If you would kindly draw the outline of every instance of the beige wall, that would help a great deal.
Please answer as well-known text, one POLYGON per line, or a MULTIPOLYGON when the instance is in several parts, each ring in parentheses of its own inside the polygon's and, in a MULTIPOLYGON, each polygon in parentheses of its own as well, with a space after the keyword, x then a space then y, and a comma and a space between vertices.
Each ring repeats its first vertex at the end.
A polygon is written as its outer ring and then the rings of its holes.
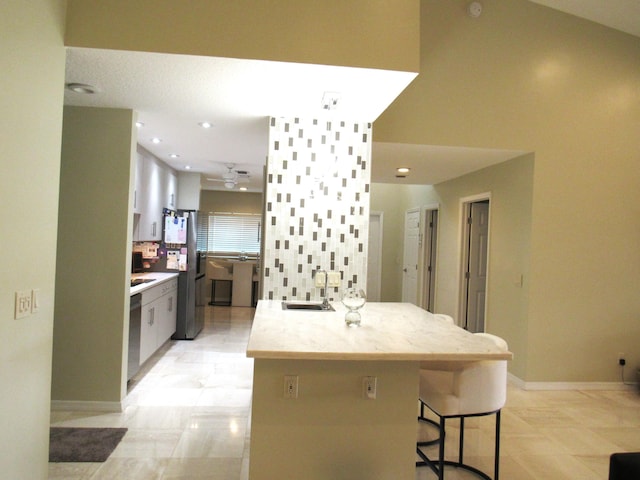
POLYGON ((216 212, 247 213, 261 214, 263 210, 263 206, 262 193, 220 191, 202 190, 200 197, 200 211, 205 214, 216 212))
POLYGON ((0 45, 0 63, 3 67, 0 101, 0 163, 2 167, 0 178, 0 197, 4 218, 0 243, 4 252, 0 280, 0 382, 2 389, 0 396, 0 469, 2 478, 45 480, 48 474, 49 403, 51 379, 51 350, 53 325, 55 262, 63 91, 65 58, 63 39, 65 7, 62 1, 38 0, 29 1, 11 0, 0 4, 0 30, 2 34, 0 45), (18 290, 40 289, 40 310, 26 318, 14 321, 14 293, 18 290))
MULTIPOLYGON (((482 17, 474 20, 465 14, 466 1, 422 1, 421 74, 374 124, 374 141, 516 149, 535 152, 531 234, 531 269, 529 277, 529 304, 523 327, 527 332, 526 348, 515 349, 516 356, 525 356, 523 379, 529 382, 620 381, 616 352, 625 352, 630 365, 636 366, 640 360, 638 349, 640 298, 636 291, 640 281, 640 251, 637 247, 640 222, 638 207, 640 196, 640 138, 637 133, 640 120, 640 39, 522 0, 503 1, 485 0, 482 17)), ((498 299, 488 298, 493 306, 498 299)))
POLYGON ((66 45, 71 46, 186 54, 375 68, 417 72, 419 60, 419 0, 372 1, 368 0, 325 0, 321 2, 292 0, 276 0, 265 2, 250 0, 193 0, 177 8, 175 0, 69 0, 69 14, 67 20, 66 45))
POLYGON ((105 402, 105 408, 118 408, 126 393, 126 351, 128 337, 130 260, 132 235, 132 200, 135 170, 135 114, 132 110, 76 107, 65 107, 64 113, 57 259, 52 391, 52 401, 105 402))
POLYGON ((388 302, 398 302, 402 300, 402 285, 403 277, 402 273, 403 259, 404 225, 404 217, 407 210, 439 202, 432 186, 422 185, 405 185, 373 183, 371 187, 370 208, 372 212, 383 212, 383 235, 381 289, 381 301, 388 302))
POLYGON ((521 379, 526 375, 527 345, 527 314, 529 294, 530 270, 531 207, 534 163, 533 154, 525 156, 493 166, 434 187, 440 203, 438 233, 436 304, 438 312, 447 313, 461 320, 459 308, 460 290, 460 269, 462 225, 462 199, 486 193, 490 194, 490 228, 486 315, 485 330, 508 340, 510 349, 516 353, 509 366, 509 371, 521 379), (522 285, 516 284, 521 275, 524 279, 522 285))

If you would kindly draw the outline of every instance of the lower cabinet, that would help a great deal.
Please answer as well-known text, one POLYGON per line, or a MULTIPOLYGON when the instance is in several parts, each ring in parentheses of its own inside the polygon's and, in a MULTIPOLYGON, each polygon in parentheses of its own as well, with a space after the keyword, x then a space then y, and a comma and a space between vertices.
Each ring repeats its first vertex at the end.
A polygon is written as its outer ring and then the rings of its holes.
POLYGON ((161 346, 175 333, 176 325, 177 285, 177 279, 172 279, 148 289, 142 292, 142 306, 141 323, 140 346, 140 364, 142 364, 161 346))

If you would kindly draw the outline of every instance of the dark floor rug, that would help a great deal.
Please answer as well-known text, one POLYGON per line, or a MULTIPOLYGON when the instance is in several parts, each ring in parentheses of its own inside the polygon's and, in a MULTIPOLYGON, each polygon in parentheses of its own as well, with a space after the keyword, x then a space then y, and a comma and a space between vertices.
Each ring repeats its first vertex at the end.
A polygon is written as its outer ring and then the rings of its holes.
POLYGON ((128 428, 74 428, 50 427, 50 436, 49 462, 104 462, 114 450, 123 437, 128 428))

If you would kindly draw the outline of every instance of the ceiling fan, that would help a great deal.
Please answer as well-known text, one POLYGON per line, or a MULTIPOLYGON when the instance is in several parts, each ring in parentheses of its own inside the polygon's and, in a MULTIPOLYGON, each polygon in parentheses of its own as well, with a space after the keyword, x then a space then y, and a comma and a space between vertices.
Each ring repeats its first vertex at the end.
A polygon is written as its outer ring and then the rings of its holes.
POLYGON ((233 189, 239 183, 248 183, 250 177, 248 171, 242 170, 234 170, 235 164, 231 163, 224 164, 228 170, 228 172, 224 173, 221 178, 207 178, 208 181, 217 182, 223 182, 226 189, 233 189))

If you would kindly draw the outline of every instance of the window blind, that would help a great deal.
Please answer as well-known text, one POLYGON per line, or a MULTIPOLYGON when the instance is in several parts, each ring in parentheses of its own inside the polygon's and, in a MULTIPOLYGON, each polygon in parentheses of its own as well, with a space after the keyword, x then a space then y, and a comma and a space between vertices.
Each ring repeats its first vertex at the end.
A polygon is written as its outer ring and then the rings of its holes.
POLYGON ((261 216, 253 214, 211 214, 208 219, 208 251, 212 252, 247 253, 259 253, 260 249, 260 224, 261 216))

